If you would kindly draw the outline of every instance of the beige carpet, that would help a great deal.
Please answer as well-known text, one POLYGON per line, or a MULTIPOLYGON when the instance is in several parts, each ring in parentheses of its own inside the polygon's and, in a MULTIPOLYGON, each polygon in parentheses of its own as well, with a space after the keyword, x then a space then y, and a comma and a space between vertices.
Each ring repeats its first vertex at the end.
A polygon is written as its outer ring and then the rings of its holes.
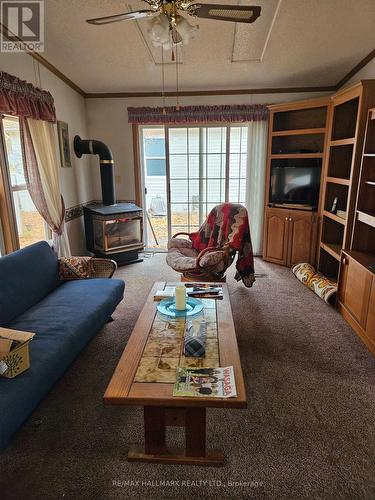
MULTIPOLYGON (((105 499, 120 498, 172 498, 361 499, 375 499, 375 360, 339 315, 300 283, 288 269, 256 261, 256 271, 269 276, 258 280, 251 290, 233 281, 231 271, 228 281, 249 401, 248 410, 208 410, 208 437, 210 442, 226 450, 227 464, 223 469, 127 463, 125 458, 129 445, 142 442, 142 414, 139 408, 103 406, 102 397, 153 281, 177 277, 166 265, 164 255, 155 255, 142 263, 120 268, 116 276, 126 280, 126 298, 114 314, 115 322, 107 325, 91 342, 15 437, 11 446, 0 457, 0 499, 26 499, 85 498, 105 499)), ((179 429, 173 429, 169 436, 171 442, 183 441, 179 429)))

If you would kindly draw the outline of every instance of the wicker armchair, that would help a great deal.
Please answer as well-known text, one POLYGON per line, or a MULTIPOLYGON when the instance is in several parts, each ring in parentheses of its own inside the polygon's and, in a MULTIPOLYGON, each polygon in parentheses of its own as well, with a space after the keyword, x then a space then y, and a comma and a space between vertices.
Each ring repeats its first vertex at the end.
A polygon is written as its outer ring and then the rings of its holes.
POLYGON ((207 247, 199 253, 193 249, 190 240, 181 238, 179 236, 185 236, 189 237, 189 233, 181 232, 175 234, 169 243, 168 247, 167 264, 182 275, 181 281, 199 281, 218 282, 225 281, 225 273, 227 269, 232 263, 235 256, 235 252, 231 250, 228 244, 221 247, 207 247))
POLYGON ((111 278, 116 270, 117 269, 117 265, 115 261, 102 258, 84 257, 63 257, 59 259, 59 276, 62 281, 98 278, 111 278))

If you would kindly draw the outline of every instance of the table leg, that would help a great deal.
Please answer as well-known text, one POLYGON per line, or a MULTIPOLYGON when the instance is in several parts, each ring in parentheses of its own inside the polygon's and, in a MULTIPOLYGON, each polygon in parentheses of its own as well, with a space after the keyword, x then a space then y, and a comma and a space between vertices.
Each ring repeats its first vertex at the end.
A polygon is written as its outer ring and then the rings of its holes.
POLYGON ((206 451, 206 408, 184 408, 172 409, 164 407, 144 406, 144 421, 145 445, 143 449, 139 447, 130 449, 128 453, 128 461, 136 461, 162 463, 210 466, 220 466, 224 465, 224 458, 221 452, 213 450, 206 451), (185 451, 179 450, 168 450, 166 444, 166 429, 167 425, 178 426, 185 426, 185 451))
POLYGON ((145 454, 158 454, 166 452, 166 432, 165 411, 165 407, 160 407, 144 406, 144 424, 145 446, 145 454))
POLYGON ((186 451, 186 455, 192 457, 205 456, 206 452, 206 408, 186 408, 185 413, 185 431, 186 451))

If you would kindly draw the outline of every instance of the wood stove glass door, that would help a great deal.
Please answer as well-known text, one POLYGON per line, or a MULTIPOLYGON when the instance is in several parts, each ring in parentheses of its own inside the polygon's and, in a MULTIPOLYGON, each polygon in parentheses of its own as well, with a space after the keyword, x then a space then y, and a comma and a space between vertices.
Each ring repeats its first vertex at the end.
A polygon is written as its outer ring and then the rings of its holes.
POLYGON ((142 217, 138 217, 134 218, 124 218, 104 221, 104 251, 108 252, 111 251, 129 249, 137 247, 137 249, 142 242, 142 217))

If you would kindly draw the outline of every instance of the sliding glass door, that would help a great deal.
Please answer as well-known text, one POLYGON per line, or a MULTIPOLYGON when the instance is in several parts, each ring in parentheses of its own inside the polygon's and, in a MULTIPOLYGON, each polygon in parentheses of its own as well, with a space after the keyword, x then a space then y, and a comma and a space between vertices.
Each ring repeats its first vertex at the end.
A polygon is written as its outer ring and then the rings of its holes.
POLYGON ((247 140, 247 126, 175 126, 141 127, 142 172, 144 191, 145 227, 146 228, 145 241, 147 247, 165 249, 168 239, 178 232, 191 232, 197 230, 213 207, 225 201, 244 203, 246 190, 247 140))
POLYGON ((209 211, 216 205, 225 200, 226 170, 226 127, 177 127, 168 129, 170 209, 170 223, 171 235, 180 232, 190 232, 198 229, 209 211))

